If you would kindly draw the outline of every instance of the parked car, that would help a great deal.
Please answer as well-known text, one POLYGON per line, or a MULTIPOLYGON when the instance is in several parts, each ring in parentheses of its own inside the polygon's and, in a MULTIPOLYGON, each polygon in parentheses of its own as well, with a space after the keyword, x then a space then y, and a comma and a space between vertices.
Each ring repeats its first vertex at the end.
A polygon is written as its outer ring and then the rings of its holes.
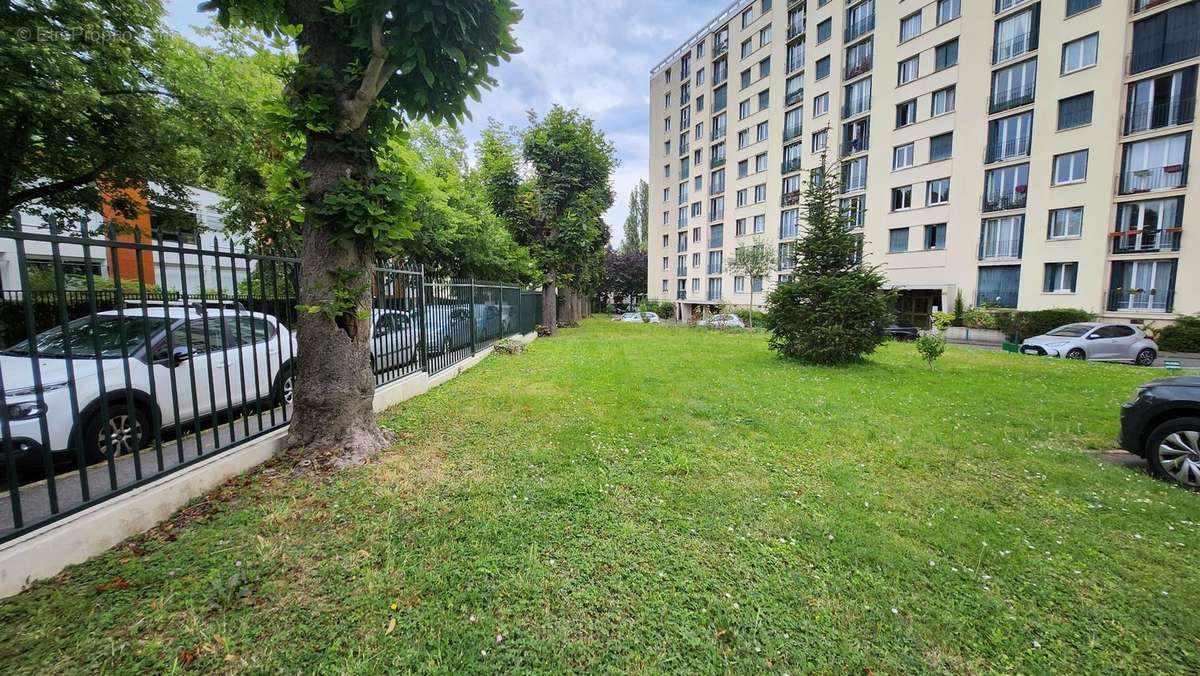
POLYGON ((208 415, 258 402, 274 405, 291 404, 296 343, 293 333, 273 316, 222 306, 214 308, 197 304, 100 312, 45 331, 34 338, 37 360, 32 359, 28 340, 0 352, 7 423, 7 433, 18 456, 36 457, 47 448, 53 455, 81 448, 91 461, 140 449, 153 440, 152 429, 178 427, 208 415))
POLYGON ((1139 388, 1134 395, 1121 409, 1119 442, 1121 447, 1147 460, 1152 471, 1159 476, 1192 489, 1200 489, 1200 377, 1190 376, 1155 380, 1139 388))
POLYGON ((620 321, 630 323, 659 323, 662 321, 657 314, 653 312, 627 312, 622 315, 620 321))
POLYGON ((914 326, 904 323, 892 323, 885 330, 892 339, 899 341, 913 341, 920 337, 920 331, 914 326))
POLYGON ((1127 324, 1115 324, 1091 322, 1083 322, 1061 326, 1045 334, 1026 339, 1019 348, 1022 354, 1102 361, 1123 361, 1145 366, 1152 366, 1158 354, 1158 346, 1141 328, 1127 324))
POLYGON ((427 305, 426 310, 426 329, 427 353, 434 355, 443 354, 470 345, 472 332, 469 305, 427 305))
POLYGON ((419 356, 420 328, 407 311, 375 309, 372 314, 373 318, 371 327, 370 346, 373 371, 379 373, 404 367, 416 361, 419 356))
POLYGON ((745 328, 745 325, 738 316, 731 314, 718 314, 710 317, 709 319, 700 321, 697 325, 713 328, 745 328))

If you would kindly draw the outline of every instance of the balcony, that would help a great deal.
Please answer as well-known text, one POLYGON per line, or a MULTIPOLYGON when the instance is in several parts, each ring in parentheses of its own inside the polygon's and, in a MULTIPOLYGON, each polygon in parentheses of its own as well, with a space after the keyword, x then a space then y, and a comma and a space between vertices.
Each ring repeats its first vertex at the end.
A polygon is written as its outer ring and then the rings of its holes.
POLYGON ((801 136, 803 132, 802 124, 793 124, 785 127, 783 137, 784 141, 790 140, 797 137, 801 136))
POLYGON ((804 95, 803 89, 801 89, 785 93, 785 107, 789 107, 797 104, 803 101, 804 95))
POLYGON ((685 238, 681 238, 678 242, 677 247, 677 253, 682 253, 687 251, 687 241, 685 238))
POLYGON ((846 26, 844 32, 844 41, 847 42, 854 40, 875 29, 875 16, 872 12, 872 14, 851 24, 846 26))
POLYGON ((719 168, 724 166, 726 162, 726 158, 722 155, 721 157, 713 158, 710 164, 710 168, 713 169, 719 168))
POLYGON ((1007 61, 1021 55, 1037 49, 1037 32, 1032 30, 1003 41, 999 42, 993 47, 992 60, 993 65, 1007 61))
POLYGON ((793 191, 791 192, 785 192, 781 197, 781 207, 785 207, 799 205, 802 193, 801 191, 793 191))
POLYGON ((799 22, 794 22, 788 25, 786 39, 789 42, 805 34, 806 26, 806 21, 802 17, 799 22))
POLYGON ((779 237, 781 239, 786 239, 796 237, 798 234, 798 229, 796 223, 790 224, 781 224, 780 228, 779 237))
POLYGON ((781 164, 781 173, 788 173, 800 171, 802 162, 800 157, 784 160, 781 164))
POLYGON ((1168 42, 1159 42, 1147 45, 1135 45, 1135 49, 1128 57, 1128 70, 1129 74, 1135 74, 1192 58, 1200 54, 1200 33, 1168 42))
POLYGON ((871 104, 871 100, 869 96, 865 96, 847 101, 842 108, 842 116, 844 119, 869 112, 871 104))
POLYGON ((1139 230, 1117 231, 1108 234, 1112 240, 1111 253, 1116 254, 1149 253, 1167 251, 1179 251, 1182 232, 1182 227, 1150 228, 1139 230))
POLYGON ((729 47, 729 43, 727 39, 726 41, 715 43, 713 50, 713 58, 714 60, 727 52, 729 47))
POLYGON ((785 70, 785 74, 789 75, 798 70, 803 69, 804 61, 803 54, 800 55, 787 60, 785 70))
POLYGON ((686 290, 677 290, 676 297, 677 300, 686 300, 687 294, 686 290))
POLYGON ((998 143, 993 142, 988 145, 985 158, 985 163, 991 163, 1029 156, 1032 136, 1024 136, 1005 140, 998 143))
POLYGON ((863 57, 852 63, 847 63, 844 74, 844 79, 848 80, 871 71, 873 61, 872 57, 863 57))
POLYGON ((1025 208, 1027 200, 1027 191, 1026 186, 1017 186, 1016 190, 1009 193, 989 194, 985 194, 982 201, 982 211, 986 213, 990 212, 1012 210, 1025 208))
POLYGON ((1135 14, 1155 7, 1171 1, 1169 0, 1132 0, 1132 7, 1131 12, 1135 14))
POLYGON ((680 266, 676 268, 676 272, 677 276, 682 277, 687 277, 687 270, 686 266, 680 266))
POLYGON ((989 113, 994 114, 1013 109, 1030 104, 1034 101, 1036 84, 1029 83, 1024 85, 993 93, 989 102, 989 113))
POLYGON ((684 143, 679 146, 679 157, 685 157, 689 154, 690 150, 690 144, 684 143))
POLYGON ((707 271, 710 275, 722 273, 722 263, 709 263, 707 267, 707 271))
POLYGON ((727 129, 724 127, 719 127, 713 129, 710 135, 710 140, 714 142, 724 139, 727 133, 727 129))
POLYGON ((1186 186, 1187 178, 1187 167, 1181 163, 1144 169, 1128 170, 1122 175, 1119 191, 1121 195, 1176 189, 1186 186))
POLYGON ((1125 120, 1124 133, 1131 134, 1156 129, 1191 123, 1193 121, 1196 102, 1195 97, 1188 97, 1155 104, 1149 101, 1135 104, 1125 120))
POLYGON ((840 156, 845 157, 869 150, 869 137, 856 138, 848 139, 842 142, 840 150, 840 156))

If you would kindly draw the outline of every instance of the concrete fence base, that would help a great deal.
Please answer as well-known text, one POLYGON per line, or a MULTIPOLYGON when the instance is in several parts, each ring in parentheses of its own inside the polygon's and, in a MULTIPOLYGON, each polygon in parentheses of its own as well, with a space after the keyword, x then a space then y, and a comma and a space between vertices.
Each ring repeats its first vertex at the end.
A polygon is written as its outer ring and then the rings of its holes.
MULTIPOLYGON (((105 500, 23 536, 0 545, 0 599, 17 594, 33 581, 53 577, 67 567, 98 555, 130 537, 146 531, 165 520, 193 499, 214 489, 229 479, 253 469, 283 449, 288 429, 282 427, 110 499, 105 500)), ((382 411, 444 383, 477 364, 493 352, 490 347, 436 374, 418 372, 376 389, 373 405, 376 411, 382 411)), ((536 332, 512 338, 521 343, 533 342, 536 332)))

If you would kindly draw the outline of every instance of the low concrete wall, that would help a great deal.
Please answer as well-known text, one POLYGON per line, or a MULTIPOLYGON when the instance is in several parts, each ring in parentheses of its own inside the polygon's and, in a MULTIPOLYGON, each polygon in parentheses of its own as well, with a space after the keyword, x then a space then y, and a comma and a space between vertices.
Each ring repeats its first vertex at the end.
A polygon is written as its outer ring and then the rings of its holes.
POLYGON ((936 332, 947 341, 958 342, 986 343, 999 345, 1005 342, 1005 335, 1002 331, 986 329, 975 329, 951 326, 936 332))
MULTIPOLYGON (((69 565, 80 563, 165 520, 191 500, 212 490, 224 482, 263 463, 284 448, 287 429, 282 428, 214 455, 162 478, 49 524, 45 527, 0 545, 0 599, 17 594, 31 582, 56 575, 69 565)), ((446 382, 477 364, 493 352, 490 347, 432 376, 419 372, 376 389, 373 405, 376 411, 382 411, 446 382)), ((521 343, 533 342, 537 334, 533 333, 512 338, 521 343)))

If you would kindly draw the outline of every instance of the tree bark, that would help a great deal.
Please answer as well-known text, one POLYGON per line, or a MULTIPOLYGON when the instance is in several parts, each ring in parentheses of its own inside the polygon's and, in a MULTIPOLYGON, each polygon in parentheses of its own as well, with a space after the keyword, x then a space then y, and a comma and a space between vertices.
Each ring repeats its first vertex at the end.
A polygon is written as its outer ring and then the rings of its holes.
POLYGON ((549 271, 546 276, 546 280, 543 286, 542 297, 542 325, 551 337, 557 334, 557 290, 556 283, 557 275, 555 271, 549 271))

